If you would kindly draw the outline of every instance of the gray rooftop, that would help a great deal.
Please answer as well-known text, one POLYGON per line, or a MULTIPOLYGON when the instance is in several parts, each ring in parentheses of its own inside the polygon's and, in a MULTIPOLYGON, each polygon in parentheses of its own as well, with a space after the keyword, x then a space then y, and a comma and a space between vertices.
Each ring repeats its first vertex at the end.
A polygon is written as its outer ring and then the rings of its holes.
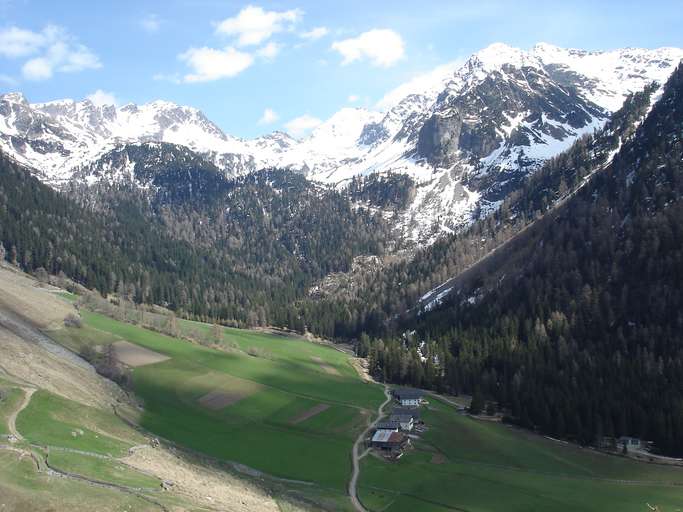
POLYGON ((400 400, 405 399, 420 399, 424 396, 424 392, 420 390, 412 388, 398 388, 393 392, 396 397, 400 400))

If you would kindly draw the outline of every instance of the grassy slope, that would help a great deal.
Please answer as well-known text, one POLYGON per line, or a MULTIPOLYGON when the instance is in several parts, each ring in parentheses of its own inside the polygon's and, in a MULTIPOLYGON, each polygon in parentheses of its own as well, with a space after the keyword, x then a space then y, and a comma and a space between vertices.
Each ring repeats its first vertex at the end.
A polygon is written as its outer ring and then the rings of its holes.
POLYGON ((41 445, 56 446, 114 456, 123 456, 132 445, 146 442, 143 437, 131 429, 112 413, 85 406, 52 394, 41 389, 34 394, 27 408, 20 413, 17 419, 17 428, 28 441, 41 445))
POLYGON ((369 409, 374 409, 382 399, 381 387, 361 382, 347 362, 348 356, 333 349, 288 337, 224 329, 224 344, 234 349, 228 352, 215 350, 175 339, 92 313, 83 313, 87 326, 143 346, 171 357, 170 361, 134 369, 135 392, 145 400, 145 412, 141 419, 142 426, 157 434, 213 456, 242 463, 278 477, 315 482, 321 486, 342 491, 351 472, 349 455, 354 438, 364 425, 369 409), (215 389, 245 389, 251 394, 220 411, 211 411, 199 405, 197 399, 215 389), (321 403, 329 405, 327 410, 294 426, 291 419, 321 403), (323 371, 314 356, 337 369, 339 375, 332 375, 323 371), (245 352, 250 348, 258 348, 267 357, 252 357, 245 352))
POLYGON ((144 474, 132 469, 117 461, 110 459, 103 459, 90 456, 51 450, 49 457, 49 462, 52 467, 74 474, 84 476, 98 480, 134 488, 158 490, 161 483, 159 479, 144 474))
POLYGON ((3 397, 0 401, 0 435, 9 435, 8 420, 9 416, 17 409, 23 398, 24 394, 21 389, 0 383, 0 393, 3 397))
POLYGON ((646 510, 646 503, 659 505, 663 511, 674 510, 683 503, 683 471, 677 468, 649 465, 604 455, 512 430, 502 425, 477 421, 459 414, 445 404, 433 401, 423 417, 430 428, 421 441, 397 463, 387 463, 371 457, 364 460, 360 485, 362 501, 373 510, 401 511, 418 510, 520 511, 543 510, 563 511, 646 510), (432 456, 438 452, 448 459, 445 464, 432 464, 432 456), (681 487, 657 485, 662 482, 679 483, 681 487), (618 480, 638 481, 642 484, 625 483, 618 480))
POLYGON ((23 458, 12 452, 0 451, 0 510, 19 512, 30 512, 41 510, 56 512, 70 512, 83 509, 84 504, 87 504, 88 510, 107 511, 133 510, 143 512, 158 512, 159 507, 134 496, 92 486, 82 483, 37 473, 31 458, 23 458))

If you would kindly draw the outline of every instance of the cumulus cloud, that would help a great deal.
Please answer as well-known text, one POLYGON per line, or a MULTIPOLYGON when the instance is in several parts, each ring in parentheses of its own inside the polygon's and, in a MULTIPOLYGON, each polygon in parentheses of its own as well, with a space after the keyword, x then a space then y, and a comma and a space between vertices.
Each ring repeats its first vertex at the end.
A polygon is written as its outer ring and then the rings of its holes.
POLYGON ((0 55, 10 58, 15 58, 27 56, 35 53, 45 45, 46 41, 46 37, 45 33, 37 33, 29 30, 25 30, 17 27, 10 27, 0 31, 0 55))
POLYGON ((304 32, 300 34, 300 37, 310 40, 316 40, 321 38, 327 35, 329 31, 327 27, 322 26, 320 27, 316 27, 309 31, 304 32))
POLYGON ((96 69, 102 66, 97 56, 89 49, 80 43, 63 28, 55 25, 47 25, 40 33, 15 27, 10 27, 0 31, 0 56, 11 58, 20 58, 31 57, 22 64, 22 73, 25 78, 31 80, 44 80, 52 77, 55 72, 76 72, 88 69, 96 69))
POLYGON ((184 62, 192 69, 192 73, 188 73, 183 77, 183 81, 188 82, 203 82, 216 80, 235 76, 250 67, 253 63, 253 56, 247 53, 239 51, 232 47, 227 47, 223 50, 206 47, 200 48, 191 48, 179 55, 179 59, 184 62))
POLYGON ((347 101, 350 103, 354 103, 358 101, 359 100, 359 96, 354 94, 352 94, 348 96, 347 101))
POLYGON ((258 56, 262 57, 266 59, 272 59, 276 57, 280 52, 282 48, 282 45, 272 42, 270 42, 256 52, 258 56))
POLYGON ((289 121, 285 125, 286 130, 294 137, 301 137, 321 124, 322 120, 307 114, 305 114, 289 121))
POLYGON ((264 125, 273 124, 279 119, 279 115, 275 111, 270 108, 266 108, 258 122, 259 124, 264 125))
POLYGON ((374 29, 365 32, 356 37, 334 42, 331 48, 341 54, 343 58, 342 64, 347 65, 356 61, 367 59, 375 66, 384 67, 388 67, 396 63, 403 57, 405 45, 401 36, 395 31, 388 29, 374 29))
POLYGON ((374 105, 381 110, 387 110, 394 106, 407 96, 416 93, 435 92, 437 93, 443 89, 443 82, 453 75, 455 71, 463 65, 465 59, 458 59, 439 66, 430 71, 418 75, 388 92, 374 105))
POLYGON ((163 22, 158 15, 154 14, 149 14, 142 18, 139 23, 141 28, 147 33, 154 34, 160 31, 163 22))
POLYGON ((267 11, 260 7, 249 5, 241 10, 236 16, 223 20, 216 25, 216 33, 237 37, 237 45, 242 46, 258 45, 265 42, 274 34, 290 28, 301 19, 303 12, 298 9, 283 11, 267 11))
POLYGON ((117 105, 118 101, 113 93, 105 91, 99 89, 85 97, 88 99, 96 106, 117 105))

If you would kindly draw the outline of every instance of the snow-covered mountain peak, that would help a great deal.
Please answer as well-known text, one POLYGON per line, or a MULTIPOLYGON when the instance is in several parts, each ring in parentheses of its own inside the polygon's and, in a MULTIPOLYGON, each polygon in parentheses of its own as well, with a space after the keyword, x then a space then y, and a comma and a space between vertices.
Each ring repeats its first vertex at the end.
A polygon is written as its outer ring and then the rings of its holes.
POLYGON ((639 91, 653 81, 664 82, 678 63, 683 59, 683 49, 675 48, 644 49, 634 48, 627 48, 608 51, 590 51, 575 49, 565 49, 546 43, 538 43, 529 52, 534 55, 549 69, 559 76, 563 73, 566 77, 581 78, 579 86, 586 98, 605 109, 612 112, 620 108, 626 95, 639 91))
POLYGON ((11 103, 18 103, 29 104, 25 97, 21 92, 11 92, 1 95, 0 96, 0 101, 3 101, 11 103))
POLYGON ((518 48, 512 47, 503 43, 494 43, 470 56, 464 67, 469 70, 473 68, 479 68, 485 72, 489 72, 499 70, 506 66, 510 66, 518 68, 529 67, 541 67, 542 65, 538 59, 532 54, 518 48))
POLYGON ((628 94, 642 89, 652 81, 664 82, 683 56, 683 50, 674 48, 591 51, 562 48, 542 42, 525 51, 497 42, 473 54, 465 61, 455 61, 414 79, 390 92, 377 105, 378 111, 344 107, 314 129, 310 135, 300 140, 280 131, 247 140, 227 135, 198 109, 160 100, 138 105, 96 105, 89 101, 60 100, 30 105, 21 93, 0 95, 0 149, 34 169, 41 179, 56 184, 75 178, 93 182, 101 176, 126 176, 137 160, 146 166, 145 151, 154 151, 156 142, 183 146, 183 150, 164 152, 176 159, 186 151, 217 166, 231 177, 266 168, 285 168, 302 172, 310 179, 342 186, 355 176, 376 173, 409 174, 417 185, 413 202, 397 221, 408 236, 419 240, 433 239, 434 233, 452 230, 468 223, 475 208, 488 211, 542 162, 567 148, 578 137, 603 125, 611 112, 619 108, 628 94))
POLYGON ((318 150, 323 153, 338 152, 337 148, 349 148, 356 145, 363 129, 368 124, 378 122, 385 116, 381 113, 372 111, 362 108, 358 108, 346 107, 339 110, 331 117, 313 130, 312 134, 303 142, 307 145, 316 146, 318 150))

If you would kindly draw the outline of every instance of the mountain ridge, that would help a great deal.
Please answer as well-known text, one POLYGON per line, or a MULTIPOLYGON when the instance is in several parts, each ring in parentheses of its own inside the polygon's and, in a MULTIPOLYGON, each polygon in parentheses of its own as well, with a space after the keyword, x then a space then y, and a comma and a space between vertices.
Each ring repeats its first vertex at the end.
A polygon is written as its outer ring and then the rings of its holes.
POLYGON ((603 126, 611 112, 619 107, 628 93, 640 90, 652 81, 663 82, 683 55, 681 48, 625 49, 603 52, 559 48, 542 42, 525 51, 498 42, 473 54, 460 66, 437 76, 419 91, 413 90, 382 112, 344 107, 300 141, 280 131, 252 139, 242 139, 226 134, 200 110, 160 100, 140 105, 96 105, 89 101, 60 100, 31 104, 19 93, 0 95, 0 148, 19 162, 36 170, 37 177, 54 186, 62 186, 77 177, 91 183, 105 173, 94 167, 97 162, 110 160, 106 153, 121 151, 121 145, 158 142, 185 146, 233 178, 261 169, 280 168, 301 172, 309 179, 344 187, 354 176, 391 173, 408 175, 419 184, 413 202, 393 220, 402 236, 420 243, 430 243, 444 233, 456 232, 470 224, 478 214, 493 211, 515 185, 581 136, 603 126), (82 175, 85 168, 93 169, 92 177, 82 175))

